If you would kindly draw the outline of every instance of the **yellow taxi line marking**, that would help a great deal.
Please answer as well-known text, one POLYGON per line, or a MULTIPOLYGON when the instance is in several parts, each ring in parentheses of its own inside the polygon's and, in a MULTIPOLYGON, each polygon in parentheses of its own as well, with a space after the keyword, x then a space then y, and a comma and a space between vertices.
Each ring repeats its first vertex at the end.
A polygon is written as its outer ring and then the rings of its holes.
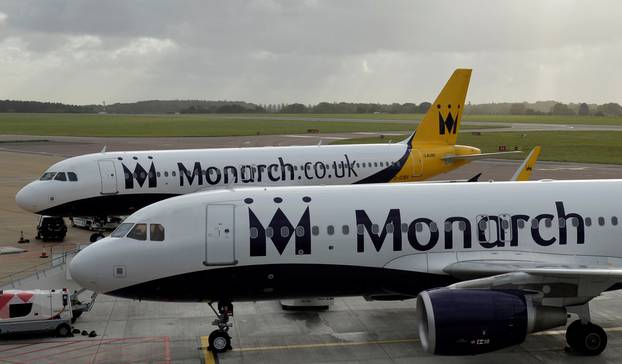
POLYGON ((357 346, 363 345, 384 344, 404 343, 418 342, 418 339, 396 339, 394 340, 381 340, 373 341, 351 342, 320 343, 314 344, 302 344, 286 345, 266 346, 243 348, 234 348, 233 351, 243 352, 252 351, 284 350, 287 349, 300 349, 313 348, 334 347, 357 346))
MULTIPOLYGON (((369 341, 349 342, 318 343, 314 344, 302 344, 284 345, 266 346, 239 348, 235 348, 231 351, 238 352, 265 351, 276 350, 299 349, 306 349, 332 347, 340 347, 384 344, 413 343, 419 342, 420 339, 412 338, 410 339, 376 340, 369 341)), ((207 336, 201 336, 201 344, 204 352, 205 364, 215 364, 216 362, 212 352, 206 349, 209 345, 207 336)), ((560 335, 565 334, 566 330, 551 330, 539 332, 530 335, 560 335)), ((622 332, 622 327, 612 327, 603 329, 607 332, 622 332)))
POLYGON ((204 356, 204 363, 207 364, 216 364, 216 361, 212 351, 208 350, 209 343, 208 336, 201 336, 201 346, 204 356))

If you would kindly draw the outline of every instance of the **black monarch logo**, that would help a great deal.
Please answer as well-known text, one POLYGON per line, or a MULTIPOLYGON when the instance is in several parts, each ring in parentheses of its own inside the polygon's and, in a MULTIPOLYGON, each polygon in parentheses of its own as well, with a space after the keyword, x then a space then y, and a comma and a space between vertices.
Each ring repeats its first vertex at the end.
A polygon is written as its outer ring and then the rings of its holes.
POLYGON ((157 187, 157 180, 155 167, 152 161, 148 172, 137 162, 133 172, 124 164, 122 162, 123 172, 124 170, 125 188, 128 189, 134 189, 134 179, 138 183, 139 187, 143 187, 146 180, 148 188, 153 188, 157 187))
POLYGON ((457 115, 455 119, 453 117, 451 113, 452 112, 449 112, 447 118, 443 118, 443 117, 440 111, 439 112, 439 131, 440 135, 445 135, 446 131, 450 134, 456 134, 457 131, 458 121, 459 116, 457 115))
POLYGON ((253 211, 249 207, 250 245, 250 256, 266 256, 266 237, 270 238, 278 252, 282 255, 290 240, 292 235, 295 235, 295 247, 296 255, 306 255, 311 254, 311 236, 309 207, 308 206, 295 227, 279 207, 267 227, 264 227, 253 211))

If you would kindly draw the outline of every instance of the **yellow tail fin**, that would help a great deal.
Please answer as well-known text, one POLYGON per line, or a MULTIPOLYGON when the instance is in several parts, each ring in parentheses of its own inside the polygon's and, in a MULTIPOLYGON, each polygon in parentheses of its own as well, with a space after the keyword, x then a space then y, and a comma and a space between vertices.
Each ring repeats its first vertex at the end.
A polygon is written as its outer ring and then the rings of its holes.
POLYGON ((541 146, 535 146, 526 158, 519 167, 515 173, 510 180, 513 181, 525 181, 529 180, 541 151, 541 146))
POLYGON ((411 145, 418 144, 438 144, 455 145, 463 111, 472 69, 456 69, 445 85, 440 93, 416 129, 414 136, 411 140, 411 145))

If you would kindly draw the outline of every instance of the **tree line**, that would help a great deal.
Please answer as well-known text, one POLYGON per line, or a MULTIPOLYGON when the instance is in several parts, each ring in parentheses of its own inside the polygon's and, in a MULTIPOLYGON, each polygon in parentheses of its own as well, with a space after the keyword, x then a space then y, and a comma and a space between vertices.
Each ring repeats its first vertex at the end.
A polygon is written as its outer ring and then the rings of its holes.
MULTIPOLYGON (((335 103, 326 102, 310 105, 300 103, 282 104, 257 104, 240 101, 172 100, 152 100, 127 103, 118 103, 107 105, 77 105, 49 102, 6 100, 0 100, 0 113, 103 113, 126 114, 198 114, 221 113, 233 114, 240 113, 331 114, 419 114, 427 112, 431 104, 427 102, 415 103, 394 103, 390 104, 341 102, 335 103)), ((472 114, 550 115, 583 116, 591 115, 598 116, 622 116, 622 106, 617 103, 592 104, 584 103, 572 103, 566 104, 554 101, 539 101, 532 103, 525 102, 517 103, 497 103, 475 104, 468 103, 465 107, 465 113, 472 114)))

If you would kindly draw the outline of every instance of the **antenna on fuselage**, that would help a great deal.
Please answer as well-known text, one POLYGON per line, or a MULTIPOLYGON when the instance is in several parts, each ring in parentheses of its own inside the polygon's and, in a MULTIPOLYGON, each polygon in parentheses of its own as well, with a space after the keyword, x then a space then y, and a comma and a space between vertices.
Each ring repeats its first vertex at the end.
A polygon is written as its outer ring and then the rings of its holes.
POLYGON ((104 145, 101 151, 101 153, 105 153, 107 148, 107 145, 104 145))

